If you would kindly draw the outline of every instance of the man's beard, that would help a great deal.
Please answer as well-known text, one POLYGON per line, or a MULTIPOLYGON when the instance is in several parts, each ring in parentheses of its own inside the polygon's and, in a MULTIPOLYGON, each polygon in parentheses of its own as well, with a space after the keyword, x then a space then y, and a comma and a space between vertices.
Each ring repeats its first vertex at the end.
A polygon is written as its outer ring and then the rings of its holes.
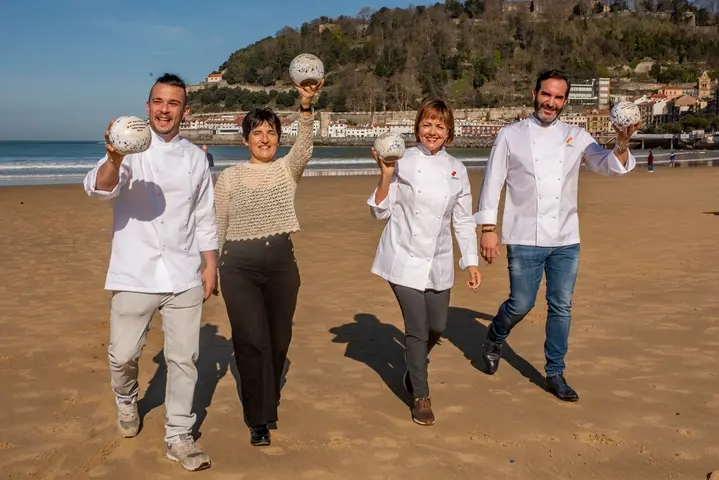
POLYGON ((563 108, 550 107, 549 105, 544 104, 540 104, 538 100, 534 100, 534 111, 535 117, 539 120, 542 125, 547 126, 556 120, 562 114, 563 108), (557 114, 550 119, 544 118, 540 113, 543 107, 556 113, 557 114))

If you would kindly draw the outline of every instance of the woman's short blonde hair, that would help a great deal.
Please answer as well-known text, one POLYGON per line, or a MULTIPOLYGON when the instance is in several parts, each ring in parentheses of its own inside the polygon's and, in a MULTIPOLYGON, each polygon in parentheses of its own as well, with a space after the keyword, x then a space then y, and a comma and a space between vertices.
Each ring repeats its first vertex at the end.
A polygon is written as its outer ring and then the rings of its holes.
POLYGON ((439 119, 445 124, 448 130, 448 136, 445 145, 451 144, 455 137, 454 118, 452 109, 443 101, 439 99, 434 99, 430 98, 423 101, 417 112, 414 130, 416 141, 420 143, 419 133, 420 123, 426 119, 439 119))

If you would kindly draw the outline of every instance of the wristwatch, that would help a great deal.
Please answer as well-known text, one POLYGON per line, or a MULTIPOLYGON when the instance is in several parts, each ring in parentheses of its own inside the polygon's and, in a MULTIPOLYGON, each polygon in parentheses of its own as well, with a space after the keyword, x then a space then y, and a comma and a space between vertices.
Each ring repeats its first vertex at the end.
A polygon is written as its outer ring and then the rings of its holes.
POLYGON ((306 108, 300 105, 300 112, 307 112, 314 113, 314 107, 312 106, 306 108))

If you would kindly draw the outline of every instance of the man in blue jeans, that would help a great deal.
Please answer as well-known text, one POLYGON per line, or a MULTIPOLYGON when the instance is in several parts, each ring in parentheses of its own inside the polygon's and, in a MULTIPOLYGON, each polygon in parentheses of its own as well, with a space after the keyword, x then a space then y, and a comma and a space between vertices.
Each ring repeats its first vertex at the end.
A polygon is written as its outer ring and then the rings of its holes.
POLYGON ((550 70, 539 75, 533 92, 534 112, 529 118, 505 127, 497 135, 487 163, 475 221, 481 228, 480 253, 490 264, 499 255, 500 243, 496 231, 500 194, 506 183, 506 195, 502 229, 502 243, 506 244, 510 276, 510 296, 500 307, 490 326, 482 352, 490 374, 498 370, 502 347, 512 328, 524 318, 534 306, 542 276, 546 274, 546 295, 548 306, 545 346, 547 389, 563 401, 577 401, 579 396, 566 382, 564 372, 571 318, 572 297, 578 269, 580 247, 577 208, 577 189, 579 170, 583 160, 591 171, 606 175, 622 175, 632 170, 637 162, 628 150, 628 144, 638 125, 620 129, 614 126, 617 135, 616 148, 607 151, 583 128, 569 125, 558 120, 568 98, 570 86, 566 75, 560 71, 550 70))

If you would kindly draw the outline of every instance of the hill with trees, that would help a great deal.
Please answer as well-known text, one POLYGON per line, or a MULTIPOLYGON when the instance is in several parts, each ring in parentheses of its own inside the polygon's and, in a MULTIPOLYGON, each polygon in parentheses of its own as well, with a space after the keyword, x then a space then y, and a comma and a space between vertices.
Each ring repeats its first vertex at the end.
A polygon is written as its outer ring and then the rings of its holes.
POLYGON ((712 10, 713 0, 705 8, 687 0, 618 0, 602 2, 594 0, 447 0, 432 6, 373 10, 364 7, 357 16, 321 17, 298 28, 285 27, 276 34, 236 51, 219 68, 230 87, 212 87, 193 92, 190 97, 194 110, 248 109, 256 105, 293 106, 297 94, 286 91, 290 85, 288 70, 291 60, 301 52, 313 53, 324 61, 326 72, 326 86, 316 107, 340 111, 408 110, 415 108, 423 96, 430 95, 442 96, 459 108, 525 104, 532 79, 543 68, 562 68, 574 79, 621 76, 647 57, 658 62, 645 78, 663 83, 694 81, 702 69, 719 69, 719 15, 712 10), (235 87, 244 85, 264 86, 268 91, 251 91, 235 87))

